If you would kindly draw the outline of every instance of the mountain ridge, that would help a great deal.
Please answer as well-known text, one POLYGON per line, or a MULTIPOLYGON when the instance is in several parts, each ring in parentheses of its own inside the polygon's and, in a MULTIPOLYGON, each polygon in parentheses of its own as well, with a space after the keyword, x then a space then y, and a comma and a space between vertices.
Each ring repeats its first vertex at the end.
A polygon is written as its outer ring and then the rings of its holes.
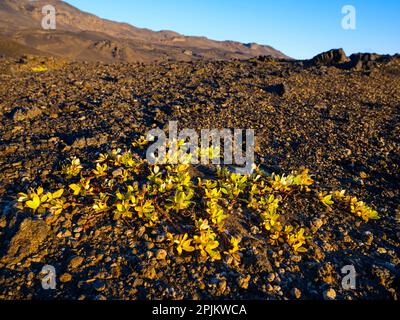
MULTIPOLYGON (((285 55, 271 46, 252 43, 242 43, 230 40, 219 41, 197 36, 186 36, 170 30, 153 31, 145 28, 139 28, 124 22, 118 22, 101 18, 93 14, 85 12, 61 0, 38 0, 34 1, 12 0, 4 0, 0 5, 0 35, 23 46, 52 55, 60 55, 68 59, 110 62, 126 61, 131 62, 148 62, 168 60, 189 61, 205 59, 212 60, 246 59, 262 55, 270 55, 276 58, 289 58, 285 55), (57 30, 41 30, 41 21, 43 17, 41 10, 43 6, 49 4, 55 6, 57 15, 57 30)), ((4 50, 0 46, 0 53, 4 54, 4 50)))

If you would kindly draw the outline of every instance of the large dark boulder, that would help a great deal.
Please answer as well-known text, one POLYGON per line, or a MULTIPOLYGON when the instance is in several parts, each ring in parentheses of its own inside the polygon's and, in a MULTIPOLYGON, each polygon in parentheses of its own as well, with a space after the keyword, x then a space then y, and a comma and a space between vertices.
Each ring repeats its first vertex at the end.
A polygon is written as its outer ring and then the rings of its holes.
POLYGON ((348 62, 349 60, 346 55, 343 49, 339 48, 341 49, 333 49, 331 50, 317 55, 306 63, 310 66, 335 66, 348 62))
POLYGON ((331 66, 346 70, 363 71, 369 71, 376 67, 380 63, 387 63, 397 56, 381 55, 373 53, 359 53, 353 54, 348 58, 343 50, 344 49, 332 49, 332 50, 319 54, 310 60, 305 61, 304 64, 307 67, 312 67, 331 66))
POLYGON ((257 59, 258 61, 265 62, 274 62, 278 60, 274 57, 270 55, 261 55, 263 56, 259 56, 257 59))
POLYGON ((21 224, 18 231, 14 236, 11 241, 9 245, 7 254, 1 258, 1 263, 8 264, 15 264, 21 261, 25 258, 37 252, 39 248, 44 242, 48 236, 50 232, 50 228, 44 220, 39 220, 25 219, 21 224))
POLYGON ((358 71, 365 70, 369 70, 373 68, 376 64, 376 62, 379 62, 382 58, 382 56, 378 54, 368 53, 359 53, 355 54, 350 55, 350 61, 343 67, 346 69, 352 69, 358 71))
POLYGON ((265 91, 270 93, 275 94, 279 96, 284 96, 287 92, 288 94, 288 86, 284 83, 278 83, 280 84, 276 84, 268 86, 265 89, 265 91))

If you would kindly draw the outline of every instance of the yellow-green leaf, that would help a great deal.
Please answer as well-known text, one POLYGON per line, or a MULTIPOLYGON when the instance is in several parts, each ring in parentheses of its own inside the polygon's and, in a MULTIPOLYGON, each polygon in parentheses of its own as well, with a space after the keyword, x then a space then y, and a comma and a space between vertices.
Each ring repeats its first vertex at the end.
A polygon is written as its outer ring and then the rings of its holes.
POLYGON ((61 189, 52 194, 53 199, 57 199, 61 197, 63 195, 64 191, 64 189, 61 189))
POLYGON ((79 185, 75 184, 71 184, 69 187, 74 191, 74 195, 76 196, 79 195, 81 188, 79 185))
POLYGON ((38 207, 39 207, 41 203, 40 199, 38 195, 34 195, 32 198, 32 200, 27 201, 26 204, 27 206, 35 211, 36 211, 38 207))

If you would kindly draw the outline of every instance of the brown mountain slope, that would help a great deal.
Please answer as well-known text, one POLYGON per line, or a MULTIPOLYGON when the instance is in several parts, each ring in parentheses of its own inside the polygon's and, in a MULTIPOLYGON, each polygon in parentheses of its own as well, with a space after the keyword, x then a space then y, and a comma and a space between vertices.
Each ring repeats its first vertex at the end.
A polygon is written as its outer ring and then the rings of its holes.
MULTIPOLYGON (((138 28, 125 23, 114 22, 83 12, 63 1, 57 0, 39 0, 35 1, 23 0, 3 0, 0 4, 0 34, 17 43, 51 54, 60 55, 71 59, 112 62, 117 61, 141 61, 146 62, 160 60, 182 60, 186 61, 203 59, 224 60, 236 58, 245 59, 261 55, 269 55, 279 58, 286 58, 286 56, 272 47, 254 44, 244 44, 232 41, 216 41, 201 37, 194 37, 184 36, 172 31, 154 31, 138 28), (57 14, 57 30, 48 31, 41 29, 41 21, 43 17, 41 10, 43 5, 51 4, 55 6, 57 14)), ((0 54, 2 50, 0 45, 0 54)))
POLYGON ((49 54, 46 54, 46 53, 36 49, 19 43, 11 40, 0 35, 0 55, 3 55, 7 57, 11 57, 18 56, 26 54, 37 55, 42 56, 46 56, 49 54))

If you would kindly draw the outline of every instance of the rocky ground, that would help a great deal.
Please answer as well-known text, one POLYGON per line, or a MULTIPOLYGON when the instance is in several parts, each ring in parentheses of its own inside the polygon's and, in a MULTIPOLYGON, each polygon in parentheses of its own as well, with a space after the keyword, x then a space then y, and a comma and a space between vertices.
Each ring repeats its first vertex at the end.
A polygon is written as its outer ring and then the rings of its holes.
POLYGON ((247 61, 109 65, 71 62, 44 58, 24 57, 18 60, 0 59, 0 240, 0 299, 162 299, 399 299, 400 210, 400 144, 400 59, 395 57, 380 59, 362 56, 344 62, 340 52, 307 62, 281 61, 266 57, 247 61), (244 215, 241 226, 243 251, 240 265, 233 267, 222 261, 201 262, 189 255, 177 256, 166 242, 163 226, 145 228, 139 220, 129 221, 114 220, 110 214, 97 215, 79 210, 67 210, 57 217, 41 216, 15 207, 18 193, 40 186, 47 188, 64 186, 59 171, 71 156, 78 156, 86 168, 100 155, 118 147, 129 148, 130 142, 153 127, 164 127, 172 120, 178 120, 180 128, 253 128, 256 134, 256 161, 266 172, 287 173, 306 166, 314 176, 315 187, 329 191, 345 189, 378 211, 382 219, 365 222, 347 212, 331 211, 306 197, 287 204, 285 214, 295 225, 303 227, 310 236, 307 253, 295 254, 286 248, 268 244, 263 234, 244 215), (57 272, 57 290, 44 290, 41 285, 41 270, 44 264, 53 265, 57 272), (353 264, 357 272, 356 290, 343 290, 341 267, 353 264))

